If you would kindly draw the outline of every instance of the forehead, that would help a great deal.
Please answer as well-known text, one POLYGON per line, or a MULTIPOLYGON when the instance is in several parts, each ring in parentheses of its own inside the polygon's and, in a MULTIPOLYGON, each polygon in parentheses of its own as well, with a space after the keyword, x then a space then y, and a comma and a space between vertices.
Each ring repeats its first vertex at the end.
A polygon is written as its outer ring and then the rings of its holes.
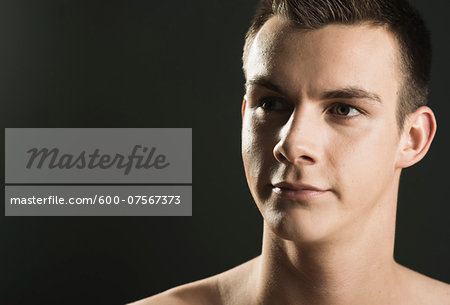
POLYGON ((304 30, 296 28, 290 23, 279 17, 271 17, 257 34, 249 50, 245 65, 246 76, 247 80, 258 78, 267 78, 287 86, 311 90, 330 89, 325 87, 361 86, 373 90, 386 90, 390 88, 390 92, 380 92, 380 94, 396 93, 398 89, 398 82, 400 73, 398 55, 398 46, 395 38, 388 30, 383 27, 366 24, 350 25, 332 24, 316 30, 304 30))

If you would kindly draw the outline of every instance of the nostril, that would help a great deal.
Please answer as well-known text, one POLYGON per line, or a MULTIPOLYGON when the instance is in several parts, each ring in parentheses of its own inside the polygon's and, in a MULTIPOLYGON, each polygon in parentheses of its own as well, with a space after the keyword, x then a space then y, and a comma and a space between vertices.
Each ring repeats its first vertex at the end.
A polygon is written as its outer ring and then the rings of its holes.
POLYGON ((306 161, 313 162, 313 159, 310 157, 306 155, 302 155, 301 158, 302 159, 306 161))
POLYGON ((273 154, 276 160, 281 163, 288 164, 302 163, 307 164, 315 164, 316 160, 311 148, 313 145, 309 143, 305 142, 299 143, 299 138, 292 135, 288 137, 287 136, 276 144, 273 150, 273 154))
POLYGON ((277 145, 274 150, 273 153, 274 156, 277 161, 286 164, 291 163, 293 164, 298 162, 307 164, 311 164, 315 162, 315 159, 308 154, 307 153, 299 154, 299 151, 296 149, 289 149, 289 147, 281 145, 277 145))
POLYGON ((276 150, 274 154, 276 160, 278 160, 278 161, 283 163, 288 162, 288 160, 283 153, 278 150, 276 150))

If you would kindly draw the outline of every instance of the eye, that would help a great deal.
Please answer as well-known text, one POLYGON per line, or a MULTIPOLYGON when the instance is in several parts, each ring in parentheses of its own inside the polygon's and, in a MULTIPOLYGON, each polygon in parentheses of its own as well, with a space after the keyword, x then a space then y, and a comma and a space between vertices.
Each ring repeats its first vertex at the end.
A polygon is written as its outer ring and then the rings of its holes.
POLYGON ((287 111, 291 108, 285 101, 280 98, 276 97, 265 97, 260 100, 259 104, 262 109, 267 112, 278 111, 287 111))
POLYGON ((337 116, 346 117, 351 117, 356 116, 362 113, 358 108, 345 104, 344 104, 341 103, 333 105, 330 109, 331 113, 337 116))

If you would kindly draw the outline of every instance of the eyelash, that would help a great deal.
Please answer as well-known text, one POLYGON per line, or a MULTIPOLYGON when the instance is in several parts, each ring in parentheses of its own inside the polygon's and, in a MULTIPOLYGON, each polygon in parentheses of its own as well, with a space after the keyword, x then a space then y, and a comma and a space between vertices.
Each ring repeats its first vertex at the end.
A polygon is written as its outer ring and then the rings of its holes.
POLYGON ((329 111, 334 110, 335 110, 339 107, 345 107, 349 108, 349 113, 353 110, 357 112, 356 114, 352 115, 345 115, 334 113, 332 114, 334 115, 341 118, 346 119, 350 119, 364 113, 364 112, 357 107, 353 106, 343 103, 334 103, 329 109, 329 111))
POLYGON ((277 97, 265 97, 260 100, 258 104, 260 108, 264 110, 265 112, 284 111, 291 110, 291 107, 286 104, 285 102, 281 101, 281 99, 277 97), (275 104, 278 103, 278 105, 282 105, 282 109, 275 110, 271 109, 265 104, 271 104, 273 107, 273 104, 275 104))
MULTIPOLYGON (((326 110, 333 115, 341 119, 345 119, 347 120, 356 117, 361 114, 365 114, 362 110, 357 107, 344 103, 334 103, 326 110), (348 115, 337 114, 335 110, 339 107, 345 107, 349 108, 348 114, 352 112, 352 110, 358 113, 348 116, 348 115)), ((276 97, 265 97, 260 100, 258 104, 261 109, 266 112, 269 113, 276 111, 291 111, 292 107, 286 104, 286 102, 280 101, 280 98, 276 97), (282 109, 271 109, 277 102, 279 106, 282 105, 282 109), (268 104, 272 106, 268 106, 268 104)))

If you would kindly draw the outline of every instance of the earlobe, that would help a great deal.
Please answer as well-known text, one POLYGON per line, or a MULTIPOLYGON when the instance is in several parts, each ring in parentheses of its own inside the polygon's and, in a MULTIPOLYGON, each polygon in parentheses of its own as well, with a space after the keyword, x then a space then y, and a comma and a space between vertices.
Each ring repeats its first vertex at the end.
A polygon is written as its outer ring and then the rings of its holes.
POLYGON ((429 149, 437 129, 437 125, 435 117, 431 109, 426 106, 422 106, 409 115, 408 119, 405 123, 402 142, 400 149, 401 149, 399 158, 397 164, 398 168, 406 168, 418 162, 425 156, 429 149))
POLYGON ((242 118, 243 120, 244 116, 246 107, 246 96, 245 94, 243 99, 241 111, 242 118))

